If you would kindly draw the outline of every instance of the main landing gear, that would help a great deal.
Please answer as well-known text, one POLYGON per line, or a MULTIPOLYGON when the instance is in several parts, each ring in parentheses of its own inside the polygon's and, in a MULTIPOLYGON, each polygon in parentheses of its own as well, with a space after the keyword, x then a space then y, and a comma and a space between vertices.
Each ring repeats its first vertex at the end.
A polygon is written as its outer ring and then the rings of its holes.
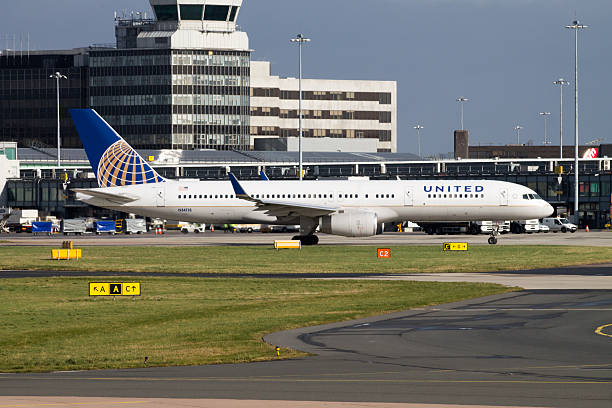
POLYGON ((316 245, 318 244, 319 240, 318 236, 314 235, 307 235, 305 236, 295 236, 294 235, 293 240, 298 240, 302 243, 301 244, 305 246, 316 245))

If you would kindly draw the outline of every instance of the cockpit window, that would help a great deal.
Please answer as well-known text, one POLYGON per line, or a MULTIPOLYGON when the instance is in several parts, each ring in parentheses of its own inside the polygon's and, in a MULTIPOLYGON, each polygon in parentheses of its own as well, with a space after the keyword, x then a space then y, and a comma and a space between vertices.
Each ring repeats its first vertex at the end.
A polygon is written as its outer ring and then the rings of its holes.
POLYGON ((524 194, 523 197, 523 199, 529 200, 530 198, 528 194, 524 194))

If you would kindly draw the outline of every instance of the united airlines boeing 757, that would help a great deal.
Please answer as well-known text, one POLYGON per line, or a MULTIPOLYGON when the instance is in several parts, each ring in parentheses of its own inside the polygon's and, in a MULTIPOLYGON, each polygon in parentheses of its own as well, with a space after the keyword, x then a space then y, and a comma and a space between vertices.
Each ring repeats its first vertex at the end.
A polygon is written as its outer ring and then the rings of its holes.
POLYGON ((423 221, 447 221, 506 220, 530 219, 546 217, 553 213, 553 208, 529 188, 508 182, 480 180, 406 181, 399 180, 379 181, 362 180, 322 181, 239 181, 230 172, 228 181, 192 181, 168 180, 162 177, 101 117, 92 109, 75 109, 71 114, 100 187, 89 189, 75 189, 78 199, 95 206, 144 216, 204 223, 261 223, 279 225, 300 225, 300 235, 295 238, 306 244, 317 244, 319 239, 314 234, 318 227, 323 233, 352 237, 375 236, 379 224, 398 220, 423 221))

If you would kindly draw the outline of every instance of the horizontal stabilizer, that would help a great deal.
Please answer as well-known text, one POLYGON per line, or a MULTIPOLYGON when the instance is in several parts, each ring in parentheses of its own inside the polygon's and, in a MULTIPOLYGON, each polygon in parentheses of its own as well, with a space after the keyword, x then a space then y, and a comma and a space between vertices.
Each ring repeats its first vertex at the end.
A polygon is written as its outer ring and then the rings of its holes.
POLYGON ((137 200, 140 198, 136 197, 122 194, 110 193, 104 190, 107 189, 72 189, 74 192, 82 194, 91 196, 92 198, 104 200, 119 204, 124 204, 132 202, 137 200))

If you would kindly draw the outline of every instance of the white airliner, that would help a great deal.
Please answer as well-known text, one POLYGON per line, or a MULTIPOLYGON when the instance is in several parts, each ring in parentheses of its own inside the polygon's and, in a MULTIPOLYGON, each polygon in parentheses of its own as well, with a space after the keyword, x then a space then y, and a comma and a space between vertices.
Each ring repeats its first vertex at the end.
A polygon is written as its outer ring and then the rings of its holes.
POLYGON ((314 234, 317 228, 324 233, 352 237, 375 236, 379 224, 398 220, 423 221, 459 221, 531 219, 547 217, 553 213, 553 208, 529 188, 508 182, 480 180, 406 181, 397 180, 381 181, 360 180, 322 181, 239 181, 230 173, 228 181, 186 181, 166 180, 156 173, 93 109, 79 109, 70 111, 99 184, 100 188, 90 189, 75 189, 78 199, 99 207, 151 217, 203 223, 259 223, 282 225, 300 225, 300 235, 295 238, 306 244, 317 244, 319 239, 314 234))

